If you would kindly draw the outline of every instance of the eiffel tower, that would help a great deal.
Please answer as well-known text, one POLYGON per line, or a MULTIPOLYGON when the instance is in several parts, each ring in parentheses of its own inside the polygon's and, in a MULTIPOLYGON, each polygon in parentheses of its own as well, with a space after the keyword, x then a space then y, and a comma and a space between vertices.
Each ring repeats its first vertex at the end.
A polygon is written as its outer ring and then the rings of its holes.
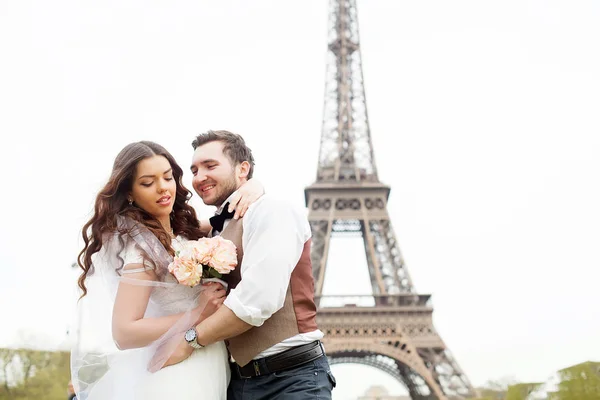
POLYGON ((387 210, 390 187, 379 181, 375 163, 367 112, 363 81, 356 0, 331 0, 329 7, 329 22, 326 83, 322 132, 316 182, 305 188, 305 199, 309 212, 308 216, 313 234, 312 258, 319 326, 325 333, 324 343, 332 364, 341 363, 355 363, 372 366, 391 374, 407 388, 412 399, 462 399, 475 395, 472 387, 433 326, 430 295, 417 293, 402 257, 387 210), (355 235, 363 238, 373 296, 322 296, 323 285, 331 237, 337 235, 355 235))

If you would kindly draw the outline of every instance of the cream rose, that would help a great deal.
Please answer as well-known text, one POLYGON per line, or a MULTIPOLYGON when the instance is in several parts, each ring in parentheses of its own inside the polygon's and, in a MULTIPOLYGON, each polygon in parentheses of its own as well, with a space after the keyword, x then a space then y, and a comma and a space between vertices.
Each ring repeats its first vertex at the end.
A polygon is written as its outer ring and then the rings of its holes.
POLYGON ((217 237, 212 238, 216 245, 213 251, 212 257, 207 264, 221 274, 229 274, 237 265, 237 250, 235 245, 230 241, 217 236, 217 237))
POLYGON ((193 244, 193 255, 197 262, 202 264, 207 265, 212 257, 215 250, 217 243, 213 240, 216 238, 201 238, 194 242, 189 242, 193 244))
POLYGON ((169 264, 168 268, 169 272, 173 274, 178 281, 180 283, 187 286, 193 287, 199 284, 201 280, 203 271, 202 265, 189 258, 176 258, 173 262, 169 264))

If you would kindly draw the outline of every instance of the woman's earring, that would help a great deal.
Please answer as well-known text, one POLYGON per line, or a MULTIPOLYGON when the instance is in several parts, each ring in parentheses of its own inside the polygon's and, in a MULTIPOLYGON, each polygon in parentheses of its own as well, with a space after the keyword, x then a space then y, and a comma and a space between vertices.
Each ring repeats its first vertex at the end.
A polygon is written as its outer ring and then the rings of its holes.
POLYGON ((133 202, 133 201, 130 197, 128 200, 130 206, 132 206, 133 202))

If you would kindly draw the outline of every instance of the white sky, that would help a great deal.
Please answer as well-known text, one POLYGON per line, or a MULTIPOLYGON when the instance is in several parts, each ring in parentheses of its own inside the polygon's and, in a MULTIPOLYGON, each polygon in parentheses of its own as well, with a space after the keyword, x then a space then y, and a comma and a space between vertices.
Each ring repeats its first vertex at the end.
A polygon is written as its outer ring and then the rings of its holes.
MULTIPOLYGON (((600 220, 600 120, 597 113, 600 106, 600 3, 593 1, 481 1, 358 0, 368 110, 380 179, 392 187, 389 209, 402 251, 418 291, 433 294, 434 324, 475 386, 506 375, 522 380, 545 380, 557 369, 590 359, 600 360, 599 266, 600 220)), ((256 154, 256 175, 268 189, 303 205, 303 189, 315 179, 323 101, 328 2, 321 0, 188 1, 108 0, 101 1, 0 1, 0 128, 4 149, 0 162, 4 192, 1 205, 5 213, 0 229, 0 345, 23 343, 52 346, 64 344, 72 309, 74 272, 69 269, 80 248, 79 231, 89 213, 96 192, 108 176, 114 156, 128 142, 153 139, 169 149, 187 171, 194 134, 209 129, 227 129, 243 134, 256 154)), ((372 383, 385 382, 392 392, 401 390, 382 375, 362 367, 335 368, 341 384, 336 398, 352 398, 372 383), (351 376, 361 372, 365 388, 351 376)), ((326 283, 329 293, 365 292, 364 264, 355 273, 341 272, 326 283)), ((336 266, 351 264, 340 253, 353 246, 340 243, 336 266)), ((204 218, 211 210, 198 206, 204 218)))

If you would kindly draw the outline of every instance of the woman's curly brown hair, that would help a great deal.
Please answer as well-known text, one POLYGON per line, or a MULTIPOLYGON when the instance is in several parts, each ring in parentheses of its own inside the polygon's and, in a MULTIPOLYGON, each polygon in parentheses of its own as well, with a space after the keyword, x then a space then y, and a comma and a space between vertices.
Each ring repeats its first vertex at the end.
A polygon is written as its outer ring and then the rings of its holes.
POLYGON ((127 233, 118 229, 116 216, 120 215, 141 223, 151 231, 160 241, 170 254, 174 255, 170 235, 156 218, 140 208, 129 204, 127 195, 131 192, 133 185, 133 180, 137 165, 142 160, 157 155, 164 156, 170 164, 176 184, 176 194, 171 217, 171 225, 174 234, 183 236, 190 240, 196 240, 202 236, 199 223, 195 211, 188 203, 192 193, 182 183, 183 170, 176 162, 171 154, 163 147, 147 140, 128 144, 116 157, 109 180, 96 197, 93 217, 83 226, 82 233, 84 247, 78 257, 78 264, 83 271, 78 280, 78 284, 83 292, 82 297, 88 293, 85 284, 86 277, 93 272, 92 261, 92 256, 102 248, 104 237, 108 234, 118 232, 122 235, 127 233))

